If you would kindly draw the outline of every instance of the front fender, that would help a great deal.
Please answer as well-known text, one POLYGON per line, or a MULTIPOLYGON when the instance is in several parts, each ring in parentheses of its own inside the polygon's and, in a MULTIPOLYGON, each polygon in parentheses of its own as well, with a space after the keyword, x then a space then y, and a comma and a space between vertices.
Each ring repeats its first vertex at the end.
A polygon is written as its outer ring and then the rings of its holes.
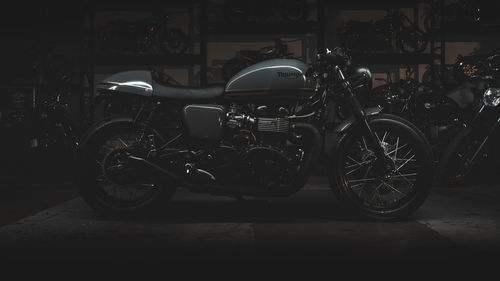
MULTIPOLYGON (((338 134, 342 133, 348 130, 351 126, 356 121, 354 117, 349 117, 351 118, 346 119, 335 128, 335 133, 338 134)), ((373 116, 377 115, 381 113, 383 109, 381 106, 376 106, 378 107, 373 107, 364 109, 365 115, 366 116, 373 116)))

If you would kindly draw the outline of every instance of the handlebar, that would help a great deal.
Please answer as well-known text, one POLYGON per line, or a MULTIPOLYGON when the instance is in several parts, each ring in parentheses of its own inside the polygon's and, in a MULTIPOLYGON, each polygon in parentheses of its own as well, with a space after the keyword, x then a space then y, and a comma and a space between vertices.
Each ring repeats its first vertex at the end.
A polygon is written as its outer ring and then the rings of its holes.
POLYGON ((317 64, 318 63, 322 65, 333 65, 342 67, 350 65, 351 61, 351 56, 347 50, 341 47, 337 47, 332 50, 326 49, 327 50, 323 53, 318 53, 316 57, 317 64))

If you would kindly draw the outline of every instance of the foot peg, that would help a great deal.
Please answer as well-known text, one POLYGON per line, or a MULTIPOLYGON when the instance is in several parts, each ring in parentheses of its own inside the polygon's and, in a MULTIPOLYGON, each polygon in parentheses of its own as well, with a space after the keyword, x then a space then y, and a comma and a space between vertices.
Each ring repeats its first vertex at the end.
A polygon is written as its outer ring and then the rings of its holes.
POLYGON ((216 182, 216 179, 212 174, 205 170, 201 169, 197 169, 193 163, 188 163, 184 165, 186 169, 186 174, 191 182, 199 184, 212 184, 216 182))

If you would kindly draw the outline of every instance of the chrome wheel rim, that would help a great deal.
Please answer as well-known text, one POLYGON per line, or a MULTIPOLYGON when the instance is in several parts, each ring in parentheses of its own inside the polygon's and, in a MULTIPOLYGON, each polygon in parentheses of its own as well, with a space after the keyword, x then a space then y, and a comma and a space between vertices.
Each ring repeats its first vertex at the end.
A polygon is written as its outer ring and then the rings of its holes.
POLYGON ((382 172, 375 168, 377 157, 374 152, 373 147, 369 145, 365 137, 362 137, 351 143, 343 160, 344 165, 343 170, 344 180, 348 193, 360 204, 368 208, 380 211, 395 209, 404 205, 414 197, 412 196, 416 191, 416 185, 421 167, 418 162, 416 149, 404 137, 388 131, 375 132, 379 142, 384 149, 385 154, 394 164, 392 168, 382 172))

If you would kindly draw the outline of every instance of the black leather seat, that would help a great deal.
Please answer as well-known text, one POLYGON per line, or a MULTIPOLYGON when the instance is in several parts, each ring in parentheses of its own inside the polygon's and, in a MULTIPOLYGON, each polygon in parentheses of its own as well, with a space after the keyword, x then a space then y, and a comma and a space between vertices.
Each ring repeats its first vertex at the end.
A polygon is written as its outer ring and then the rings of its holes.
POLYGON ((212 99, 216 98, 220 96, 224 93, 224 86, 213 86, 205 88, 194 88, 184 87, 168 86, 153 82, 153 95, 155 96, 172 99, 187 100, 203 100, 212 99))

